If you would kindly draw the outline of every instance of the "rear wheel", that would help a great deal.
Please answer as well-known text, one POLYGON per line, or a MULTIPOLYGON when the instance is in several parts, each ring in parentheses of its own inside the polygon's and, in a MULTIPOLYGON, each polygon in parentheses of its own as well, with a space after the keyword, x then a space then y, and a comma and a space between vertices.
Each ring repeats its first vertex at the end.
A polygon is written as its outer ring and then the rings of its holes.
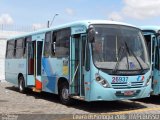
POLYGON ((25 91, 25 84, 24 77, 22 76, 20 76, 18 80, 19 81, 18 88, 19 86, 19 91, 22 93, 26 92, 25 91))
POLYGON ((66 105, 70 105, 72 100, 69 95, 69 87, 68 83, 65 82, 61 84, 59 92, 60 100, 62 103, 62 104, 66 105))

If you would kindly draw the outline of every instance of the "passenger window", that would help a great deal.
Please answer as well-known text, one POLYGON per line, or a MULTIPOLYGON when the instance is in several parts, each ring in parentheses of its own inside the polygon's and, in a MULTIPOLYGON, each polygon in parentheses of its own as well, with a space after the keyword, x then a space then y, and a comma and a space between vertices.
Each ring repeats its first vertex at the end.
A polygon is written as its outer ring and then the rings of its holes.
POLYGON ((15 56, 17 58, 22 58, 23 56, 23 39, 20 39, 16 40, 16 46, 15 53, 16 51, 15 56))
POLYGON ((56 32, 54 32, 52 37, 51 50, 51 55, 54 56, 55 56, 55 51, 56 45, 55 47, 56 43, 56 32))
POLYGON ((44 57, 49 57, 50 53, 50 46, 51 36, 51 32, 47 32, 49 33, 46 33, 45 38, 44 51, 44 57))
POLYGON ((26 37, 24 41, 23 42, 23 57, 26 58, 27 48, 26 50, 27 46, 27 42, 30 42, 31 41, 31 37, 26 37))
POLYGON ((52 55, 58 57, 65 57, 69 56, 69 45, 71 30, 68 28, 64 29, 63 29, 53 33, 52 46, 52 55))
POLYGON ((6 54, 6 58, 10 59, 13 58, 14 54, 14 42, 16 41, 13 40, 11 40, 7 42, 7 47, 6 54))

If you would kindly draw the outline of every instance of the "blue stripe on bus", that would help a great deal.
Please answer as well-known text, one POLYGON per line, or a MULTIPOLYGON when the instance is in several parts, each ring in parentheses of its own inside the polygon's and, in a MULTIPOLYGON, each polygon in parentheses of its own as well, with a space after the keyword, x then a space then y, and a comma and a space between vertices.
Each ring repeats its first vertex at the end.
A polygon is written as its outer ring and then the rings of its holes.
POLYGON ((50 62, 49 62, 48 58, 42 58, 42 64, 45 72, 47 76, 47 80, 48 78, 47 82, 48 80, 46 87, 50 90, 54 92, 55 92, 56 76, 56 74, 53 74, 53 72, 51 68, 50 62))

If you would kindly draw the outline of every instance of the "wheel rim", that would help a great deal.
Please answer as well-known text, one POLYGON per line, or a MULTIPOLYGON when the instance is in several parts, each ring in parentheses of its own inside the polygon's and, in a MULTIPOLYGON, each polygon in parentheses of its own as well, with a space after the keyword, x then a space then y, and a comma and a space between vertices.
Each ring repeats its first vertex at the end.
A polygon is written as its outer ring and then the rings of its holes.
POLYGON ((62 97, 64 100, 68 100, 69 98, 69 93, 67 88, 63 88, 62 91, 62 97))

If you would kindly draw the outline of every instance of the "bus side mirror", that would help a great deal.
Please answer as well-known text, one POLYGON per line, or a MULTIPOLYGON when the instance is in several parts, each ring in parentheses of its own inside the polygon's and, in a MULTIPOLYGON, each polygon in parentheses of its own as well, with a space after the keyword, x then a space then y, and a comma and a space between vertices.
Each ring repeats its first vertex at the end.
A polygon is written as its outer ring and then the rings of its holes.
POLYGON ((95 32, 94 27, 93 29, 92 27, 88 29, 88 39, 90 43, 96 42, 95 41, 95 32))

